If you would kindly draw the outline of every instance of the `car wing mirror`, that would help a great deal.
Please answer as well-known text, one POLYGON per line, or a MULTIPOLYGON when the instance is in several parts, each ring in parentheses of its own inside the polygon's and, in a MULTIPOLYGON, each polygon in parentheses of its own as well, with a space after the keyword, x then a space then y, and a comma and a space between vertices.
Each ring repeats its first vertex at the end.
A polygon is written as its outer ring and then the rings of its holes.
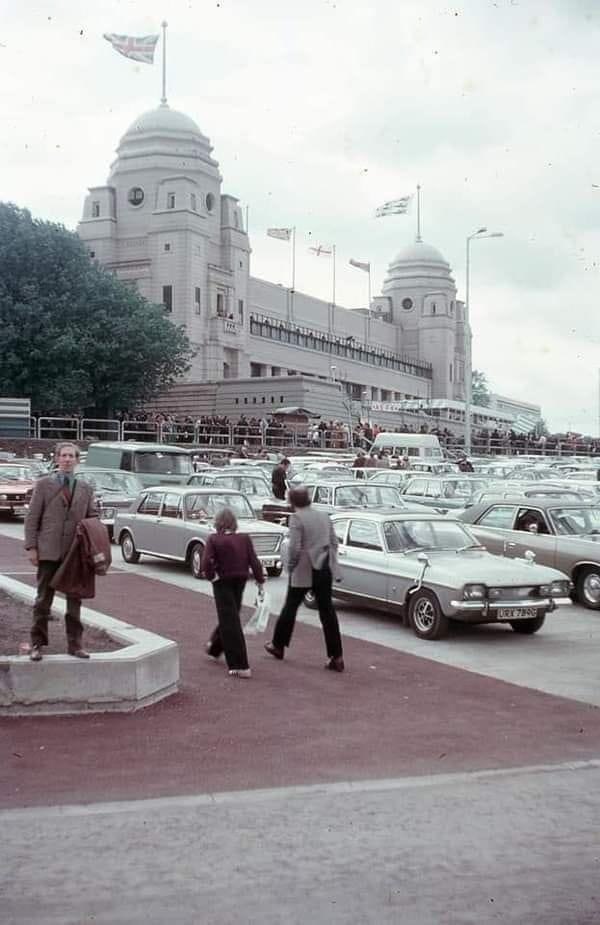
POLYGON ((527 562, 531 565, 533 565, 535 560, 535 552, 531 550, 526 550, 524 553, 524 557, 527 562))
POLYGON ((430 564, 430 561, 427 555, 423 551, 417 555, 417 561, 422 564, 422 569, 418 581, 417 586, 415 590, 419 590, 422 585, 423 579, 426 571, 430 564))

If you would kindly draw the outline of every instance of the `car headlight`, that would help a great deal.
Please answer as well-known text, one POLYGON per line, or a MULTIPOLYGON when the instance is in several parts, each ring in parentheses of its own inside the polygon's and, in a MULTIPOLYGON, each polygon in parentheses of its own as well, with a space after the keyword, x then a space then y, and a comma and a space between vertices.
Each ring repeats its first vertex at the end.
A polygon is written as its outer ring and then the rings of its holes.
POLYGON ((463 592, 463 599, 468 600, 483 600, 486 595, 486 586, 482 584, 470 584, 465 586, 463 592))
POLYGON ((5 494, 0 494, 0 500, 4 501, 8 499, 8 496, 5 494))
POLYGON ((551 583, 549 591, 550 596, 555 597, 564 597, 569 595, 570 589, 570 582, 567 580, 556 580, 551 583))
POLYGON ((101 513, 101 517, 103 517, 107 519, 113 519, 115 515, 115 511, 114 508, 102 508, 101 513))

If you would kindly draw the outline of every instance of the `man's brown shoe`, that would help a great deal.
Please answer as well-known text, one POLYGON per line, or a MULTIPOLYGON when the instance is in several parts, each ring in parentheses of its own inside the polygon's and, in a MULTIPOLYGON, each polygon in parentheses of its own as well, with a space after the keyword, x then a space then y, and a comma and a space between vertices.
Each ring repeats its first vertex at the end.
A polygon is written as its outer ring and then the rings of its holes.
POLYGON ((83 659, 89 659, 90 657, 89 653, 80 647, 68 647, 68 654, 75 657, 83 659))
POLYGON ((31 661, 42 661, 42 654, 41 647, 35 645, 31 647, 29 656, 31 661))

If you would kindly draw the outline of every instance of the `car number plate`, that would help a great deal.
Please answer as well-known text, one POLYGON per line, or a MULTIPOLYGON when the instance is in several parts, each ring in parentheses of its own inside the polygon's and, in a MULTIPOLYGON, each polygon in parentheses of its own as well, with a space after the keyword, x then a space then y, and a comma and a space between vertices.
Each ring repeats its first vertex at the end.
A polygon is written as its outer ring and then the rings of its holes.
POLYGON ((536 608, 500 608, 498 611, 498 620, 528 619, 536 617, 537 613, 536 608))

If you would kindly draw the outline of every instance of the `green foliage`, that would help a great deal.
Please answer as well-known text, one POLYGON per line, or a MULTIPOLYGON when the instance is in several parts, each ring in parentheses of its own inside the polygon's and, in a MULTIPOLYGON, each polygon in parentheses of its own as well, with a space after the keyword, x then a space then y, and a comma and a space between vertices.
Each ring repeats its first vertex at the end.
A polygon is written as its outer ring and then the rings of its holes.
POLYGON ((472 404, 488 407, 491 400, 491 392, 488 384, 486 375, 478 370, 473 369, 472 374, 472 404))
POLYGON ((0 202, 0 395, 31 398, 34 412, 74 412, 92 408, 103 411, 129 407, 149 399, 176 381, 189 367, 193 351, 183 328, 175 326, 165 315, 163 307, 151 303, 90 260, 78 236, 59 225, 31 218, 30 212, 0 202))

